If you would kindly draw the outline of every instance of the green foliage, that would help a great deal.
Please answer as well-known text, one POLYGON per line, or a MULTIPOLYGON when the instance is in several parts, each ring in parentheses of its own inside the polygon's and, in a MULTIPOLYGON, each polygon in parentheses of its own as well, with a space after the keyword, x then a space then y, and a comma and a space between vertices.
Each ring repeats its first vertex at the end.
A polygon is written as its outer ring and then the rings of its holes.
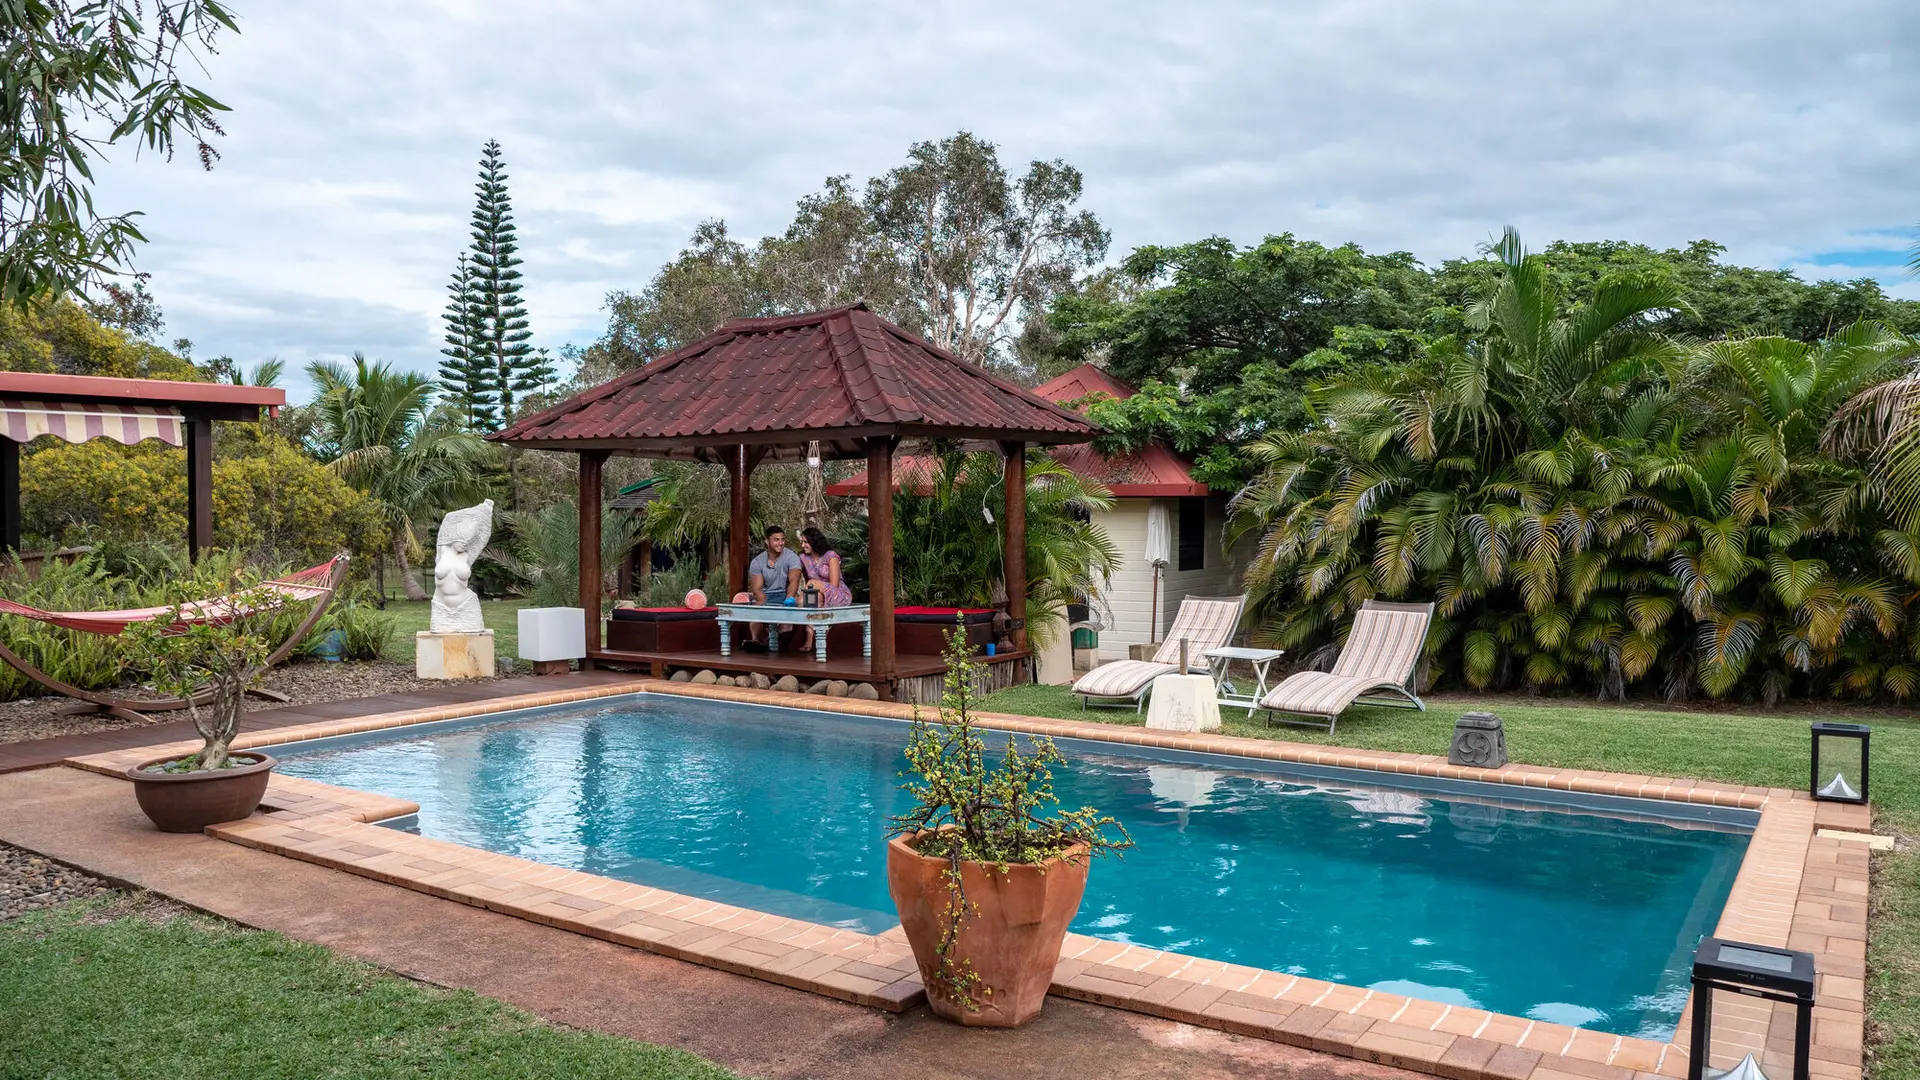
POLYGON ((688 592, 699 587, 711 598, 724 598, 726 586, 726 567, 718 564, 702 578, 698 560, 690 556, 683 556, 673 567, 648 575, 645 587, 635 599, 641 607, 669 607, 682 605, 688 592))
POLYGON ((497 460, 496 450, 471 433, 458 429, 430 412, 431 381, 355 354, 352 369, 320 360, 307 367, 317 391, 309 452, 324 462, 343 479, 373 499, 385 520, 387 534, 412 600, 427 595, 409 571, 408 556, 421 547, 415 527, 439 511, 475 502, 492 492, 497 460))
POLYGON ((1674 698, 1695 690, 1775 701, 1793 692, 1906 696, 1920 689, 1920 654, 1902 637, 1920 570, 1913 537, 1887 529, 1878 491, 1860 470, 1820 451, 1820 435, 1849 398, 1897 372, 1917 347, 1879 324, 1860 324, 1816 345, 1779 337, 1732 339, 1686 347, 1654 328, 1686 303, 1670 277, 1608 277, 1571 304, 1545 258, 1525 253, 1512 231, 1494 249, 1489 288, 1461 310, 1462 334, 1440 338, 1411 364, 1356 370, 1313 395, 1322 423, 1303 432, 1267 435, 1250 449, 1264 471, 1236 500, 1236 532, 1263 536, 1250 581, 1273 641, 1306 653, 1336 644, 1354 609, 1371 596, 1437 599, 1440 615, 1428 644, 1437 679, 1474 688, 1584 688, 1615 699, 1646 679, 1674 698))
POLYGON ((682 1052, 619 1037, 553 1026, 493 999, 402 978, 303 941, 174 910, 153 910, 138 897, 70 904, 0 924, 0 1044, 8 1048, 0 1074, 9 1077, 190 1077, 200 1080, 343 1077, 372 1080, 432 1077, 438 1080, 728 1080, 733 1074, 682 1052))
MULTIPOLYGON (((238 424, 221 426, 212 470, 216 546, 247 551, 261 563, 292 561, 313 566, 344 550, 361 556, 381 549, 384 527, 377 506, 290 442, 238 424)), ((22 457, 21 480, 25 533, 51 544, 105 544, 121 551, 155 542, 172 545, 186 535, 185 451, 150 441, 131 448, 102 439, 75 445, 45 438, 22 457)))
POLYGON ((1042 322, 1047 307, 1105 255, 1109 235, 1092 212, 1076 209, 1084 185, 1079 171, 1062 161, 1034 161, 1017 177, 1001 164, 995 145, 963 131, 947 139, 912 144, 905 163, 867 182, 863 194, 847 176, 828 177, 821 191, 802 198, 786 231, 748 246, 733 238, 722 220, 701 222, 684 250, 639 292, 610 293, 607 333, 583 356, 582 379, 590 384, 648 362, 701 338, 729 319, 817 310, 863 300, 877 312, 975 364, 1006 369, 1023 369, 1026 351, 1015 343, 1025 327, 1042 322))
POLYGON ((460 256, 449 292, 447 347, 441 351, 450 359, 441 366, 441 386, 463 414, 469 430, 495 431, 516 415, 516 402, 544 390, 556 375, 544 352, 536 354, 528 342, 531 333, 520 293, 521 266, 500 144, 490 139, 483 148, 471 225, 471 249, 460 256))
POLYGON ((136 243, 145 241, 130 214, 102 215, 94 207, 91 159, 106 147, 129 137, 170 159, 178 138, 192 142, 204 169, 219 156, 205 139, 221 133, 216 116, 227 107, 179 79, 180 67, 199 66, 222 30, 238 32, 232 17, 217 0, 168 0, 154 8, 125 0, 18 0, 0 6, 0 61, 0 181, 0 301, 20 307, 98 282, 126 267, 136 243))
POLYGON ((1060 858, 1097 857, 1133 846, 1125 827, 1091 807, 1053 813, 1058 801, 1051 787, 1052 767, 1067 762, 1050 737, 1030 736, 1023 752, 1018 735, 1008 735, 997 765, 989 765, 987 744, 973 724, 978 684, 985 669, 971 659, 963 627, 949 633, 943 659, 947 666, 936 727, 915 714, 904 753, 910 770, 901 788, 911 796, 914 805, 889 821, 888 836, 906 836, 918 853, 949 861, 946 880, 952 896, 938 950, 940 964, 936 974, 968 1011, 978 1011, 977 996, 993 992, 982 985, 965 957, 955 956, 953 948, 964 921, 977 910, 966 897, 960 870, 963 861, 998 866, 1044 864, 1060 858))
POLYGON ((339 595, 295 652, 298 656, 312 655, 328 632, 339 630, 344 634, 344 658, 348 660, 379 660, 392 643, 398 631, 398 615, 379 608, 370 597, 339 595))
POLYGON ((0 303, 0 370, 27 372, 196 381, 203 377, 190 361, 126 329, 106 325, 86 309, 68 299, 37 301, 24 306, 0 303))
MULTIPOLYGON (((579 598, 579 524, 576 506, 570 502, 555 502, 535 512, 507 513, 504 517, 512 541, 487 552, 526 586, 525 597, 536 607, 578 606, 579 598)), ((639 521, 634 515, 602 509, 601 566, 607 582, 641 538, 639 521)))
MULTIPOLYGON (((1177 247, 1140 247, 1119 268, 1142 291, 1119 299, 1090 294, 1064 295, 1049 317, 1064 353, 1080 360, 1103 354, 1112 373, 1137 386, 1154 379, 1182 383, 1196 393, 1209 394, 1235 385, 1250 364, 1305 374, 1339 364, 1337 357, 1315 355, 1335 345, 1337 331, 1344 327, 1367 327, 1379 336, 1364 342, 1374 360, 1409 356, 1431 296, 1427 275, 1410 254, 1369 255, 1353 243, 1332 249, 1285 233, 1243 250, 1219 236, 1177 247)), ((1299 417, 1272 415, 1269 422, 1285 425, 1299 417)))
POLYGON ((185 597, 176 587, 167 611, 154 618, 129 624, 119 637, 128 661, 146 674, 155 690, 164 696, 186 698, 191 719, 204 744, 190 765, 194 771, 227 767, 230 741, 237 735, 244 693, 259 684, 277 642, 269 636, 278 618, 292 603, 283 592, 262 586, 259 575, 242 570, 235 573, 215 597, 185 597), (208 689, 214 691, 211 702, 202 704, 194 695, 208 689))
MULTIPOLYGON (((912 459, 928 467, 901 471, 895 502, 894 570, 897 603, 988 608, 1004 601, 1004 458, 981 451, 912 459)), ((1093 512, 1112 508, 1112 496, 1100 485, 1074 474, 1037 448, 1026 455, 1027 597, 1029 633, 1044 633, 1064 621, 1053 619, 1120 566, 1119 552, 1103 528, 1086 519, 1093 512)), ((855 530, 841 556, 860 571, 848 577, 863 584, 868 542, 863 531, 855 530)))

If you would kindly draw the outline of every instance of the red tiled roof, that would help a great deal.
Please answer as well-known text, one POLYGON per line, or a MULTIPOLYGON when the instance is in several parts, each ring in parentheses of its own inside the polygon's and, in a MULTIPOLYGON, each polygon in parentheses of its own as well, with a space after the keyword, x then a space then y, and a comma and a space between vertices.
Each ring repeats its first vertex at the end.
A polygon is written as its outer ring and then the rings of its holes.
MULTIPOLYGON (((1049 453, 1071 471, 1104 485, 1116 497, 1175 497, 1208 495, 1208 486, 1194 480, 1186 463, 1162 445, 1151 444, 1136 452, 1108 455, 1099 454, 1089 445, 1054 446, 1049 453)), ((1134 389, 1091 364, 1084 364, 1034 389, 1034 394, 1051 401, 1073 402, 1099 392, 1121 400, 1134 395, 1134 389)), ((928 458, 901 456, 894 463, 895 486, 924 493, 930 486, 932 463, 928 458)), ((865 497, 868 489, 865 470, 847 480, 825 487, 826 495, 865 497)))
POLYGON ((1134 388, 1091 363, 1084 363, 1035 388, 1033 393, 1049 401, 1064 403, 1080 400, 1098 393, 1117 399, 1127 399, 1136 393, 1134 388))
POLYGON ((178 380, 145 379, 18 372, 0 372, 0 397, 21 398, 52 402, 111 402, 169 407, 205 405, 278 408, 286 404, 285 390, 274 387, 235 386, 228 384, 178 380))
POLYGON ((700 341, 523 420, 488 438, 517 445, 566 450, 611 449, 659 457, 716 459, 722 447, 742 444, 768 448, 776 460, 803 457, 806 442, 819 440, 827 457, 865 456, 864 438, 885 436, 1062 443, 1085 442, 1100 430, 1072 411, 997 378, 856 305, 822 312, 730 322, 700 341))

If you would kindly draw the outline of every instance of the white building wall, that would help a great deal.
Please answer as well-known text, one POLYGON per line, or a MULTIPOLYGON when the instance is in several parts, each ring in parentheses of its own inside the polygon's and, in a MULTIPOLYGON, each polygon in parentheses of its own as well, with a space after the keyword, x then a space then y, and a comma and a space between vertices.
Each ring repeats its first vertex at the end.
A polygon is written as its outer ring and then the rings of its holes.
POLYGON ((1154 572, 1145 559, 1147 509, 1155 501, 1165 502, 1177 554, 1178 508, 1174 499, 1117 498, 1115 510, 1095 517, 1121 553, 1121 568, 1112 576, 1107 595, 1115 626, 1101 632, 1098 657, 1102 662, 1127 658, 1129 646, 1157 641, 1170 627, 1181 600, 1190 595, 1213 597, 1240 595, 1244 590, 1242 579, 1251 555, 1252 541, 1241 543, 1233 552, 1223 553, 1220 546, 1225 529, 1225 498, 1209 498, 1205 526, 1205 568, 1181 572, 1171 566, 1161 571, 1158 604, 1154 604, 1154 572))

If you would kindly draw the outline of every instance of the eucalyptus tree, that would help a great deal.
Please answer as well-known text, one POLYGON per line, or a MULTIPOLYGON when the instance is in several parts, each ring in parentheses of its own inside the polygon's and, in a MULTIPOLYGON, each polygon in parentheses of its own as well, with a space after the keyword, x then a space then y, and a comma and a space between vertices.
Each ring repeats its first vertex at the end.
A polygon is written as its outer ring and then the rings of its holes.
POLYGON ((355 354, 350 367, 328 361, 314 361, 306 369, 316 388, 309 449, 349 483, 376 500, 387 523, 390 542, 409 600, 426 600, 427 593, 411 571, 410 555, 422 547, 415 528, 434 513, 487 496, 492 491, 496 460, 495 450, 474 434, 434 419, 431 413, 434 385, 431 380, 355 354))
POLYGON ((223 32, 238 32, 232 13, 219 0, 13 0, 0 9, 0 183, 0 300, 22 307, 47 296, 85 289, 125 270, 143 237, 135 222, 137 212, 106 214, 95 208, 93 161, 106 147, 129 140, 169 158, 182 143, 191 146, 202 167, 210 170, 219 155, 209 140, 222 133, 217 117, 227 106, 181 79, 182 71, 201 66, 223 32))

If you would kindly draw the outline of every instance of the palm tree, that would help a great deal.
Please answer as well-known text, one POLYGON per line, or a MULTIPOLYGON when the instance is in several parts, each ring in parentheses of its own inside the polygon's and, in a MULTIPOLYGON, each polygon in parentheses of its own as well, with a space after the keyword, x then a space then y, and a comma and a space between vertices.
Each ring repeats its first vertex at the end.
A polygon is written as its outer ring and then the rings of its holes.
MULTIPOLYGON (((896 590, 909 603, 985 607, 1004 602, 1004 529, 996 517, 1004 503, 1004 459, 992 452, 942 454, 930 460, 928 469, 904 477, 895 502, 896 590)), ((1105 488, 1070 471, 1043 450, 1030 450, 1026 460, 1027 606, 1029 627, 1040 630, 1063 624, 1054 618, 1070 603, 1093 592, 1097 583, 1119 567, 1119 554, 1105 530, 1089 521, 1090 512, 1112 508, 1112 496, 1105 488)))
MULTIPOLYGON (((528 586, 528 600, 536 607, 570 607, 578 604, 579 520, 575 505, 570 502, 554 502, 536 512, 514 512, 504 515, 512 541, 488 553, 528 586)), ((621 512, 602 512, 600 565, 610 574, 623 563, 643 535, 643 524, 639 516, 621 512)))
POLYGON ((330 361, 315 361, 306 368, 316 387, 316 432, 309 449, 350 483, 378 502, 388 524, 392 546, 409 600, 426 600, 427 592, 411 572, 409 556, 421 547, 414 526, 435 512, 486 497, 492 489, 497 454, 477 436, 430 420, 432 381, 354 353, 352 370, 330 361))

